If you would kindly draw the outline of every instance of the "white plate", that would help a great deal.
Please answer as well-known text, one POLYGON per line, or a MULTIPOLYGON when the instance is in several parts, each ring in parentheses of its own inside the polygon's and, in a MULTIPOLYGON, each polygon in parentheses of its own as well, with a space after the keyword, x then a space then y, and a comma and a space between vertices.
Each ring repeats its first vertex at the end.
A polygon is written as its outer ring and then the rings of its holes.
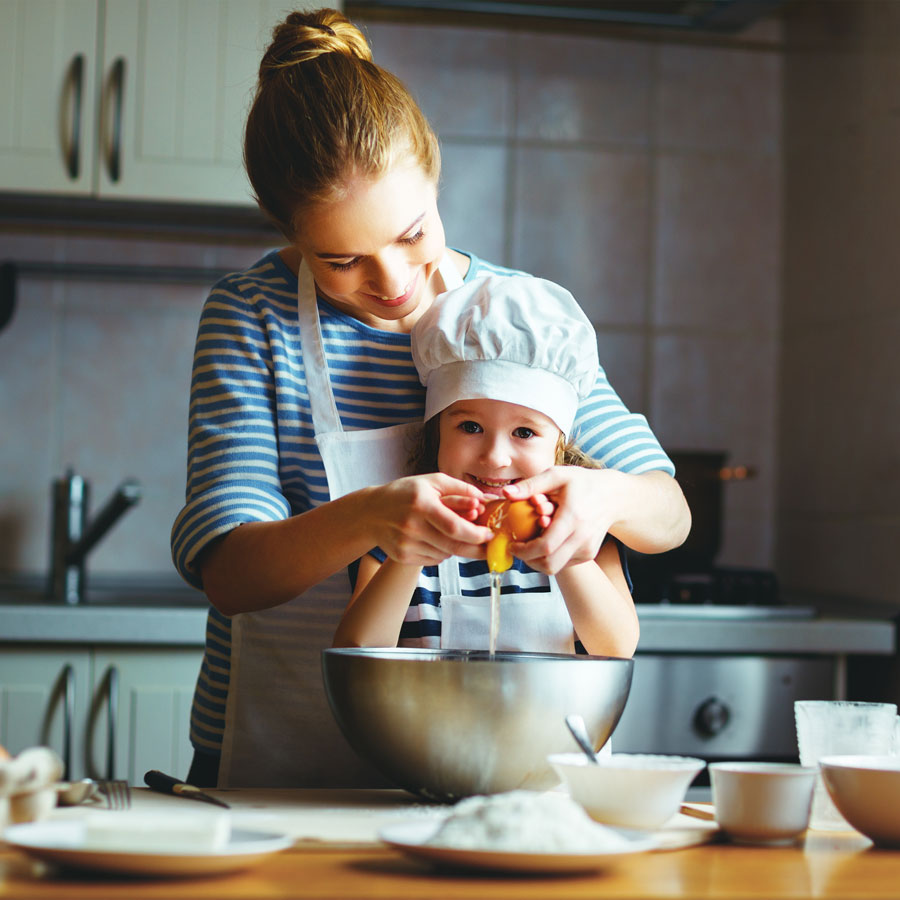
POLYGON ((380 830, 378 836, 385 843, 411 857, 443 866, 462 868, 537 874, 571 874, 596 871, 610 867, 622 859, 637 853, 657 849, 657 843, 651 834, 611 828, 631 843, 627 848, 604 853, 540 853, 463 849, 431 845, 427 843, 440 825, 440 821, 423 821, 419 820, 394 824, 380 830))
POLYGON ((9 844, 38 859, 61 866, 139 876, 168 877, 183 877, 222 874, 246 869, 272 854, 292 846, 294 840, 289 836, 236 829, 232 831, 229 842, 220 850, 203 853, 142 852, 138 850, 108 850, 84 847, 84 824, 77 821, 57 821, 14 825, 5 829, 2 836, 9 844))

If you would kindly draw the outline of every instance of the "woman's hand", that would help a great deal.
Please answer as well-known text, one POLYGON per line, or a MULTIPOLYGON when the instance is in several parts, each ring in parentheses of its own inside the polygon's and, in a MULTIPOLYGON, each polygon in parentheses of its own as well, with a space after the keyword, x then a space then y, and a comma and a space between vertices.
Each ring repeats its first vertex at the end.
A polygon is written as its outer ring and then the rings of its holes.
POLYGON ((574 466, 557 466, 502 489, 505 496, 517 499, 543 494, 558 506, 543 534, 530 542, 512 544, 509 551, 537 570, 553 575, 568 565, 595 559, 606 534, 611 533, 628 546, 645 553, 662 552, 683 543, 690 526, 690 515, 680 488, 672 477, 661 471, 632 475, 611 469, 591 469, 574 466))
POLYGON ((371 490, 373 494, 371 507, 376 517, 373 528, 377 529, 376 543, 392 560, 409 565, 434 565, 453 555, 469 558, 484 557, 484 545, 492 536, 491 530, 472 522, 484 505, 484 494, 475 486, 440 473, 434 473, 403 478, 371 490))

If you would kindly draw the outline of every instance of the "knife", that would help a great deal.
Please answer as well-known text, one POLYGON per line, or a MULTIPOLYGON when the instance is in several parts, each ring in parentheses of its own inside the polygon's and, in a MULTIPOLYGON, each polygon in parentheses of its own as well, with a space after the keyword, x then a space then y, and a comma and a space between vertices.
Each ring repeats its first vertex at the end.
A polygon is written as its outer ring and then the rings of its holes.
POLYGON ((152 790, 163 793, 172 794, 183 797, 209 803, 226 808, 230 808, 229 804, 207 793, 196 787, 157 770, 148 770, 143 777, 147 786, 152 790))

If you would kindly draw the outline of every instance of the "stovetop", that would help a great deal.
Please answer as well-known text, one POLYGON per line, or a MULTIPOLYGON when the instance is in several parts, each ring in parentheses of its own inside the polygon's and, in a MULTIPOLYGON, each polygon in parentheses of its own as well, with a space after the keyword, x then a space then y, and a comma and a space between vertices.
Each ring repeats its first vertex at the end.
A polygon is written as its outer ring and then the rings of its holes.
POLYGON ((635 606, 641 619, 673 618, 680 619, 732 619, 736 620, 751 619, 811 619, 817 615, 817 610, 811 606, 779 606, 700 604, 674 603, 648 603, 636 602, 635 606))

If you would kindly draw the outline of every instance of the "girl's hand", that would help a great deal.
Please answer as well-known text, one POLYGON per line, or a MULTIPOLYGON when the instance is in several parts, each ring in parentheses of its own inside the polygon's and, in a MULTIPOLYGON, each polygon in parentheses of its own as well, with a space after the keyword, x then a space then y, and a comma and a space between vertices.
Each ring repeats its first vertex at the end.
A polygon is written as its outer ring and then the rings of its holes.
POLYGON ((475 486, 440 473, 402 478, 371 490, 372 494, 370 507, 375 517, 372 523, 374 542, 392 559, 407 565, 435 565, 452 555, 470 558, 484 557, 484 544, 493 536, 489 528, 475 525, 469 518, 469 511, 483 505, 484 495, 475 486))
POLYGON ((609 469, 590 469, 573 466, 555 466, 539 474, 502 488, 504 495, 513 499, 530 498, 542 515, 543 534, 531 541, 510 544, 510 552, 535 569, 552 575, 567 566, 595 559, 606 535, 616 518, 616 511, 621 508, 622 473, 609 469))

